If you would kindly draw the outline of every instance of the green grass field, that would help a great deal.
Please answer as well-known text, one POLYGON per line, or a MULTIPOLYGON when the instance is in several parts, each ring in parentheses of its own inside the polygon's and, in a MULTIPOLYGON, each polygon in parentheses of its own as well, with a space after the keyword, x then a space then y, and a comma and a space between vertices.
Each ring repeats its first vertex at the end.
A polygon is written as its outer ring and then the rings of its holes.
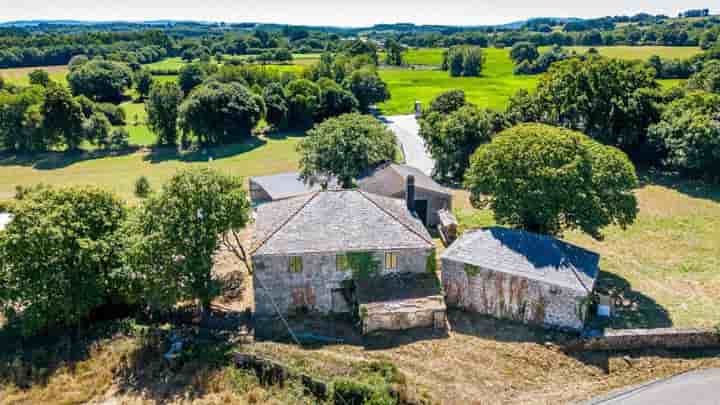
MULTIPOLYGON (((486 61, 481 77, 473 78, 451 78, 447 72, 438 70, 385 68, 380 70, 381 77, 387 82, 391 93, 391 99, 378 105, 379 109, 387 115, 412 113, 416 99, 426 107, 434 97, 448 90, 459 89, 464 90, 469 101, 481 107, 499 110, 506 108, 508 99, 520 89, 534 90, 541 76, 513 75, 514 66, 509 56, 510 49, 484 48, 486 61)), ((646 47, 639 53, 632 53, 641 47, 599 47, 600 52, 632 59, 634 54, 638 57, 650 57, 653 53, 648 50, 663 51, 664 57, 672 57, 683 52, 687 55, 698 52, 700 48, 646 47)), ((418 49, 408 51, 407 59, 426 62, 410 64, 441 64, 442 49, 418 49)), ((665 88, 681 84, 683 80, 659 80, 665 88)))
POLYGON ((60 153, 51 153, 32 158, 0 157, 0 199, 12 198, 16 185, 26 186, 41 183, 52 185, 91 184, 106 188, 115 192, 125 199, 133 199, 133 184, 138 177, 146 176, 154 187, 158 187, 179 169, 190 166, 208 165, 228 173, 241 176, 247 176, 267 174, 297 169, 298 156, 295 148, 301 137, 289 135, 256 139, 244 144, 239 144, 210 149, 206 155, 200 152, 181 155, 172 150, 165 149, 151 152, 140 152, 116 156, 89 152, 79 156, 72 156, 60 153))
POLYGON ((35 70, 44 70, 48 72, 51 79, 57 82, 66 83, 67 68, 64 64, 60 66, 30 67, 31 68, 14 68, 0 69, 0 76, 7 82, 22 86, 29 85, 29 73, 35 70))
MULTIPOLYGON (((595 47, 601 55, 614 58, 629 60, 648 60, 651 56, 656 55, 664 58, 687 59, 703 51, 698 47, 680 47, 658 46, 603 46, 599 47, 595 47)), ((577 51, 576 52, 582 54, 592 47, 580 46, 572 46, 565 49, 577 51)), ((540 50, 542 52, 550 48, 548 47, 541 47, 540 50)))

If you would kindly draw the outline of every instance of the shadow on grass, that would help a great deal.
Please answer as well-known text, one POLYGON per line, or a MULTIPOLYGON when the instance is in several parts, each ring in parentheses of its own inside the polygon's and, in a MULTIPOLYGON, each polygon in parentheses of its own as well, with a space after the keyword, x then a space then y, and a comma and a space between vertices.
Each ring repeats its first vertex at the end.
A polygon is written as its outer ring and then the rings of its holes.
POLYGON ((632 289, 632 285, 625 279, 613 273, 601 271, 596 283, 595 291, 611 296, 614 301, 613 316, 610 320, 594 324, 597 328, 608 327, 615 329, 640 329, 673 327, 673 323, 667 310, 650 297, 632 289))
POLYGON ((205 162, 217 159, 223 159, 249 152, 266 144, 268 142, 263 139, 257 138, 252 138, 241 143, 213 147, 203 148, 193 151, 183 152, 171 147, 161 147, 153 148, 144 158, 144 160, 153 163, 159 163, 171 161, 190 162, 205 162))
POLYGON ((111 157, 116 157, 128 155, 135 153, 142 148, 138 146, 134 146, 117 151, 103 151, 99 150, 93 151, 63 152, 47 152, 35 154, 13 154, 5 152, 0 153, 0 166, 22 166, 31 167, 38 170, 52 170, 64 168, 77 163, 111 157))
POLYGON ((716 202, 720 202, 720 184, 713 184, 709 182, 697 179, 690 179, 675 173, 662 172, 655 169, 646 169, 639 172, 640 186, 656 185, 672 189, 694 198, 706 199, 716 202))

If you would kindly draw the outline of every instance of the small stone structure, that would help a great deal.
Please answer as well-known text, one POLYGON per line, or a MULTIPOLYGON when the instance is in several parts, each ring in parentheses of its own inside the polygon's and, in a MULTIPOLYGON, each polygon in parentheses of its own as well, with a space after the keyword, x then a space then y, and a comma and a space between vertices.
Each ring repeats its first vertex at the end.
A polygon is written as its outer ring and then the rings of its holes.
POLYGON ((421 327, 438 329, 442 330, 446 328, 446 308, 439 281, 436 274, 432 272, 419 273, 421 274, 409 273, 372 278, 356 281, 357 291, 357 298, 363 333, 370 333, 376 331, 385 331, 402 330, 421 327))
POLYGON ((599 255, 551 237, 515 230, 495 227, 467 232, 450 246, 441 257, 442 277, 448 307, 457 307, 491 316, 550 327, 573 330, 582 330, 587 316, 598 271, 599 255))
POLYGON ((444 209, 438 212, 439 221, 438 228, 439 233, 445 245, 448 246, 454 242, 457 238, 458 226, 457 220, 450 210, 444 209))
POLYGON ((440 223, 439 210, 452 210, 452 195, 451 191, 440 185, 421 171, 411 166, 393 163, 386 163, 367 173, 357 181, 358 187, 362 190, 375 194, 396 198, 407 199, 408 178, 414 178, 414 202, 413 209, 424 224, 430 227, 435 227, 440 223))
MULTIPOLYGON (((373 272, 362 277, 382 278, 405 274, 425 274, 428 270, 428 264, 434 256, 435 246, 425 227, 407 208, 406 201, 372 194, 356 190, 316 192, 310 195, 259 205, 256 210, 255 242, 251 250, 255 295, 255 316, 260 319, 276 317, 278 311, 283 315, 297 315, 307 312, 324 314, 350 312, 357 308, 355 293, 361 293, 363 287, 354 283, 360 278, 358 269, 352 268, 351 258, 360 257, 373 266, 373 272)), ((396 291, 398 297, 402 297, 403 291, 396 291)))

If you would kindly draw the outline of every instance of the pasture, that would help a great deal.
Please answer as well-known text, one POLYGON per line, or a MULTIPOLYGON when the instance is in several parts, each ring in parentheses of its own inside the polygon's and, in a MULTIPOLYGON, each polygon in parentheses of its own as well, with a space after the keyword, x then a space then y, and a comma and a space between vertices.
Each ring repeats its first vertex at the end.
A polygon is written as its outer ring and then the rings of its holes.
POLYGON ((66 65, 58 65, 56 66, 30 67, 0 69, 0 76, 7 82, 19 85, 29 85, 29 79, 28 75, 35 70, 43 70, 47 71, 51 79, 55 81, 65 83, 68 70, 66 65))

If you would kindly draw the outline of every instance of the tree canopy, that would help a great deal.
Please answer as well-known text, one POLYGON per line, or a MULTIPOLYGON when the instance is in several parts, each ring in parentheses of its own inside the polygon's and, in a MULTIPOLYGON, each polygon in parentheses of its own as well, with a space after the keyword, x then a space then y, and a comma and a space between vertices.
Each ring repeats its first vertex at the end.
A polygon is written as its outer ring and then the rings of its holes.
POLYGON ((118 302, 121 288, 125 283, 122 273, 114 270, 119 267, 119 250, 116 236, 126 216, 125 205, 110 193, 89 187, 54 189, 40 187, 25 193, 13 209, 14 218, 0 239, 0 297, 7 297, 0 304, 9 320, 18 317, 24 334, 30 335, 54 326, 72 326, 87 318, 94 309, 111 302, 118 302), (19 314, 16 308, 23 308, 19 314))
POLYGON ((301 156, 300 161, 300 173, 302 178, 310 183, 323 182, 332 177, 338 178, 343 187, 348 188, 352 187, 354 180, 367 170, 382 163, 394 160, 397 148, 395 136, 381 123, 371 116, 352 113, 329 119, 317 125, 307 133, 307 137, 297 146, 301 156))
POLYGON ((179 106, 183 98, 183 94, 178 84, 171 82, 165 83, 156 83, 152 85, 148 97, 145 104, 145 108, 147 115, 148 126, 157 134, 158 144, 163 145, 176 145, 178 137, 178 129, 177 124, 179 112, 178 113, 179 106))
POLYGON ((170 308, 181 300, 197 299, 204 310, 208 309, 212 299, 219 294, 219 283, 212 273, 213 257, 219 246, 222 235, 231 231, 239 231, 251 221, 249 203, 241 178, 230 176, 208 168, 179 171, 163 186, 161 191, 149 196, 128 222, 124 230, 125 241, 123 262, 130 280, 126 288, 135 301, 145 302, 153 308, 170 308))
POLYGON ((720 95, 701 93, 696 93, 670 103, 663 113, 659 122, 649 128, 649 136, 652 142, 659 147, 665 157, 663 162, 671 168, 682 171, 694 177, 706 178, 713 181, 720 181, 720 95))
POLYGON ((567 229, 577 228, 597 238, 601 237, 601 228, 614 223, 624 228, 633 222, 638 212, 637 200, 632 192, 638 182, 634 167, 625 154, 616 148, 603 145, 578 132, 540 124, 523 124, 501 132, 489 143, 478 148, 471 160, 471 166, 465 177, 465 186, 470 190, 472 203, 490 207, 499 222, 534 232, 556 235, 567 229))
POLYGON ((179 107, 180 127, 196 135, 201 145, 213 145, 229 143, 250 137, 253 129, 264 115, 264 104, 261 97, 253 93, 243 85, 236 83, 228 83, 208 82, 194 90, 179 107))
POLYGON ((123 93, 132 83, 132 73, 130 69, 126 64, 118 62, 106 60, 91 60, 70 70, 67 79, 74 95, 84 95, 98 101, 118 101, 122 99, 123 93))

